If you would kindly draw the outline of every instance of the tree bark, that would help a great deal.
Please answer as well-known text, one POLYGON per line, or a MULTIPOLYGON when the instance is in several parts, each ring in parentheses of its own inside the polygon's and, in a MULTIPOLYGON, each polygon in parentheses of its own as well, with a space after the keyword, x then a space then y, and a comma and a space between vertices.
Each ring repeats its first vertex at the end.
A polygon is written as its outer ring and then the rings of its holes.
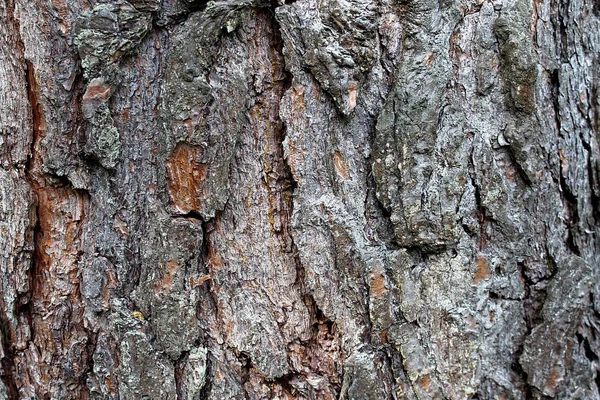
POLYGON ((600 399, 600 3, 596 0, 291 0, 103 0, 0 0, 0 399, 600 399))

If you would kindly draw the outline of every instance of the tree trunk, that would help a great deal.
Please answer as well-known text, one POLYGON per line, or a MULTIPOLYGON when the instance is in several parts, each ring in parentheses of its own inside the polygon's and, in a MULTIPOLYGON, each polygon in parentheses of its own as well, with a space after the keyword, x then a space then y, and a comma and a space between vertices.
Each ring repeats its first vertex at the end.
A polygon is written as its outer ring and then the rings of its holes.
POLYGON ((299 0, 295 1, 239 0, 0 0, 0 348, 1 370, 0 399, 600 399, 600 3, 596 0, 299 0))

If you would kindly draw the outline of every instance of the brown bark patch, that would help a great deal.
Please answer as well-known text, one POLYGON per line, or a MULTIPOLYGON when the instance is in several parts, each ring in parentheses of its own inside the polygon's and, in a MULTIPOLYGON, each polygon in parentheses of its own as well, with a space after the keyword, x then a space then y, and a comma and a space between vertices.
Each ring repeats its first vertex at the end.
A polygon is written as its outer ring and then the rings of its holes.
POLYGON ((333 156, 335 169, 338 175, 345 180, 349 180, 349 171, 345 163, 344 159, 342 155, 339 151, 335 151, 333 156))
POLYGON ((431 385, 431 379, 430 377, 426 375, 426 376, 419 377, 418 381, 417 379, 417 384, 426 392, 428 391, 431 385))
MULTIPOLYGON (((47 187, 36 191, 38 199, 38 214, 39 232, 36 240, 37 244, 36 261, 36 276, 34 276, 34 297, 51 297, 57 294, 52 292, 49 283, 56 282, 44 280, 46 274, 59 274, 61 279, 71 278, 68 282, 73 285, 78 285, 77 271, 78 251, 80 232, 80 225, 83 219, 85 210, 87 206, 87 198, 82 194, 76 191, 51 187, 47 187)), ((70 290, 68 290, 61 295, 78 294, 70 290)))
POLYGON ((564 153, 563 149, 559 149, 558 154, 559 152, 559 156, 561 163, 562 170, 566 172, 568 170, 569 166, 568 160, 564 153))
POLYGON ((384 274, 379 273, 374 276, 371 281, 371 290, 375 297, 380 298, 387 292, 387 290, 385 286, 385 279, 383 275, 384 274))
POLYGON ((129 231, 126 224, 125 223, 119 216, 115 216, 113 226, 122 236, 123 237, 129 237, 129 231))
POLYGON ((184 143, 179 143, 176 147, 167 161, 167 182, 169 194, 173 203, 178 210, 183 213, 188 213, 191 211, 199 211, 201 205, 200 202, 203 192, 203 188, 207 173, 207 165, 201 162, 203 152, 201 147, 191 145, 184 143))
POLYGON ((195 288, 200 286, 205 282, 213 278, 212 277, 210 274, 208 274, 196 279, 194 277, 190 277, 190 286, 191 288, 195 288))
POLYGON ((173 279, 175 275, 180 268, 179 264, 173 260, 169 260, 166 264, 166 270, 163 275, 162 279, 154 285, 154 293, 157 294, 168 293, 171 291, 173 284, 173 279))
POLYGON ((348 100, 348 109, 351 110, 355 108, 357 104, 357 86, 354 82, 349 85, 348 100))
POLYGON ((106 101, 110 96, 112 91, 111 86, 103 81, 99 80, 93 80, 87 88, 83 96, 82 101, 87 102, 97 100, 101 100, 106 101))
POLYGON ((544 394, 551 395, 549 396, 554 396, 559 385, 562 382, 563 378, 560 371, 558 367, 554 367, 550 375, 549 376, 544 388, 544 394))
POLYGON ((116 288, 118 283, 117 278, 115 271, 107 270, 106 273, 107 279, 107 283, 103 289, 101 296, 102 296, 102 304, 104 309, 107 310, 110 308, 110 300, 113 296, 114 289, 116 288))
POLYGON ((483 257, 479 256, 475 263, 477 267, 473 280, 473 284, 478 284, 482 281, 489 279, 491 276, 491 274, 487 260, 483 257))
POLYGON ((51 392, 59 387, 68 385, 74 396, 81 399, 86 392, 84 379, 90 355, 86 346, 88 339, 83 323, 84 308, 79 292, 79 282, 78 271, 79 267, 81 228, 89 201, 84 192, 64 188, 46 187, 37 190, 39 227, 37 232, 34 268, 32 272, 32 328, 33 346, 25 351, 32 357, 36 357, 45 362, 38 364, 28 364, 31 373, 39 376, 40 385, 38 394, 42 399, 47 397, 47 390, 51 392))
POLYGON ((71 29, 71 25, 69 17, 70 11, 68 6, 66 0, 52 0, 52 3, 57 13, 60 20, 60 29, 63 34, 67 34, 71 29))
POLYGON ((182 122, 185 127, 188 134, 188 137, 192 137, 191 136, 194 130, 194 121, 190 118, 183 120, 182 122))
POLYGON ((315 336, 307 343, 303 343, 296 341, 289 344, 289 351, 290 365, 297 373, 298 380, 304 380, 315 390, 316 398, 323 399, 336 399, 341 385, 343 358, 341 333, 338 331, 337 326, 321 314, 317 323, 317 328, 315 336))
POLYGON ((220 270, 224 267, 221 255, 211 246, 209 250, 209 255, 207 261, 208 264, 211 268, 211 270, 220 270))
POLYGON ((290 93, 292 100, 292 118, 295 120, 300 120, 304 115, 306 109, 304 99, 304 86, 297 86, 292 88, 290 93))

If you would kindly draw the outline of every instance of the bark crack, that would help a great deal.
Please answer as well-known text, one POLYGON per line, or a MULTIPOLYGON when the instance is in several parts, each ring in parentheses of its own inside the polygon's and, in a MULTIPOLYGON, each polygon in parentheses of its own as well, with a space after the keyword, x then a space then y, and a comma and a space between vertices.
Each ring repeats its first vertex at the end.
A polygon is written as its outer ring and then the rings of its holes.
MULTIPOLYGON (((278 156, 283 166, 283 176, 278 178, 284 182, 282 186, 284 199, 287 206, 287 213, 283 213, 282 229, 278 235, 286 238, 286 251, 292 255, 296 271, 296 280, 294 284, 299 290, 313 322, 311 337, 307 342, 299 341, 300 346, 307 352, 313 352, 312 357, 323 357, 325 349, 320 346, 319 340, 335 340, 337 331, 336 324, 326 317, 319 308, 315 299, 307 286, 306 279, 306 271, 301 260, 298 247, 295 242, 292 224, 292 218, 294 210, 294 196, 299 184, 295 179, 289 160, 285 157, 284 144, 287 134, 286 123, 281 118, 277 109, 277 123, 281 124, 279 135, 276 142, 277 148, 275 152, 278 156)), ((274 11, 277 6, 277 1, 272 2, 271 15, 273 27, 273 50, 278 52, 284 64, 283 45, 281 30, 274 11)), ((275 380, 281 387, 283 391, 292 394, 297 390, 290 382, 296 377, 305 376, 305 372, 301 370, 297 371, 292 369, 291 372, 275 380)), ((281 71, 284 75, 282 86, 276 101, 278 110, 284 97, 292 86, 293 77, 283 64, 281 71)), ((335 371, 326 371, 333 375, 324 376, 337 394, 341 389, 341 380, 335 371)), ((314 370, 313 366, 309 366, 312 372, 321 375, 325 371, 314 370)), ((286 1, 285 5, 294 3, 286 1)))

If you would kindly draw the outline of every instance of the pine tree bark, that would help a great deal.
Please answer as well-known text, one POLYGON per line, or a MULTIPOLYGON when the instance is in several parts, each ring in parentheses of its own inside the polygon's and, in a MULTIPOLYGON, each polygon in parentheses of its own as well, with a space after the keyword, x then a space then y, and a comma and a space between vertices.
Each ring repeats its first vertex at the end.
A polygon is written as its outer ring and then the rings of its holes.
POLYGON ((299 0, 295 1, 237 0, 0 0, 0 399, 600 399, 600 3, 593 0, 299 0))

